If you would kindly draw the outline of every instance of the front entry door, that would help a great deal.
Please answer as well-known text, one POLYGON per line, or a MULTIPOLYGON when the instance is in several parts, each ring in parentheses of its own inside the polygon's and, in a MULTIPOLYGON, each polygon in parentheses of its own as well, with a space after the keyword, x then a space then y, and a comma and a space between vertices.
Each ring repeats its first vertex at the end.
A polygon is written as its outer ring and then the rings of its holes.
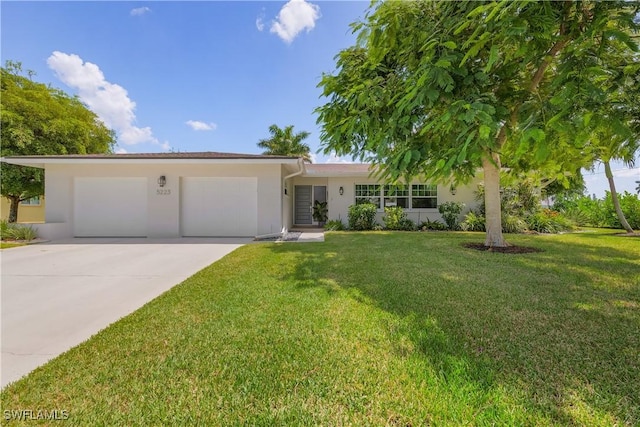
POLYGON ((295 195, 295 207, 294 222, 299 225, 308 224, 308 225, 312 224, 312 185, 296 185, 294 189, 295 195))

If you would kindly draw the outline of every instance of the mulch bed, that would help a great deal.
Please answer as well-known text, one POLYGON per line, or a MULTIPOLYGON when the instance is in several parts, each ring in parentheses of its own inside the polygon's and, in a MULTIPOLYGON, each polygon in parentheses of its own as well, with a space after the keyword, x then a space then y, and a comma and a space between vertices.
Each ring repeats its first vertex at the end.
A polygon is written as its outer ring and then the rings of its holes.
POLYGON ((543 250, 537 248, 522 246, 493 247, 486 246, 482 243, 464 243, 463 246, 467 248, 483 251, 503 253, 510 254, 517 254, 530 253, 543 252, 543 250))

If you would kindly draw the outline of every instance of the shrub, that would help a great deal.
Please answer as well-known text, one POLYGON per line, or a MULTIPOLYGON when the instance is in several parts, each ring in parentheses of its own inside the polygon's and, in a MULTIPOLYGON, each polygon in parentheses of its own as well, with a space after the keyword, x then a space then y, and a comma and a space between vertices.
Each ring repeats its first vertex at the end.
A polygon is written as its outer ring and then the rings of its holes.
POLYGON ((1 222, 0 220, 0 239, 6 236, 9 226, 7 221, 6 220, 2 220, 1 222))
POLYGON ((465 217, 464 221, 460 225, 461 229, 465 231, 482 231, 482 232, 486 231, 485 224, 485 219, 483 215, 477 214, 473 212, 469 212, 465 217))
POLYGON ((349 206, 348 213, 348 219, 349 229, 358 231, 365 230, 372 230, 375 224, 376 206, 370 203, 365 203, 361 204, 357 204, 349 206))
POLYGON ((7 224, 4 220, 0 226, 1 238, 3 240, 19 240, 30 241, 37 238, 37 231, 29 226, 25 226, 13 224, 7 224))
POLYGON ((382 219, 384 223, 385 228, 389 230, 402 230, 404 221, 407 220, 406 214, 400 206, 394 207, 384 207, 385 215, 382 219))
POLYGON ((324 229, 328 231, 341 231, 345 229, 345 227, 342 221, 340 220, 330 220, 325 223, 324 229))
POLYGON ((503 213, 501 218, 502 220, 502 231, 505 233, 522 233, 527 231, 527 223, 520 217, 516 215, 505 213, 503 213))
POLYGON ((419 226, 420 231, 442 231, 447 229, 447 226, 439 221, 431 221, 427 219, 427 220, 422 222, 419 226))
POLYGON ((458 220, 459 216, 462 211, 464 204, 457 202, 450 201, 439 205, 438 209, 444 220, 447 225, 448 229, 453 230, 458 229, 458 220))
POLYGON ((527 217, 527 225, 530 230, 542 233, 556 233, 569 230, 573 228, 572 222, 555 210, 544 209, 527 217))

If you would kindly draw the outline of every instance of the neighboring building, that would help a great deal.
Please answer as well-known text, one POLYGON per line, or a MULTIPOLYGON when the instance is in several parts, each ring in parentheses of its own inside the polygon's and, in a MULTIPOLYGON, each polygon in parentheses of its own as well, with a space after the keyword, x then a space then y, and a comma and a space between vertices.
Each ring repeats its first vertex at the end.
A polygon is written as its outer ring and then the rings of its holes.
POLYGON ((200 153, 169 153, 45 156, 18 156, 5 158, 6 163, 45 168, 45 191, 48 201, 45 211, 45 223, 37 226, 40 236, 51 239, 69 237, 159 237, 199 236, 249 236, 277 234, 295 227, 315 225, 311 215, 313 200, 328 201, 329 219, 340 219, 346 223, 349 205, 367 200, 378 206, 380 221, 384 206, 401 205, 413 221, 441 220, 437 205, 450 200, 465 202, 467 209, 475 206, 473 194, 477 183, 452 190, 449 185, 433 185, 417 180, 402 189, 383 186, 370 176, 369 164, 305 164, 298 157, 205 152, 200 153))
MULTIPOLYGON (((19 203, 17 223, 42 223, 45 219, 45 201, 43 196, 41 197, 35 197, 19 203)), ((4 197, 0 197, 0 220, 7 220, 10 212, 10 201, 4 197)))

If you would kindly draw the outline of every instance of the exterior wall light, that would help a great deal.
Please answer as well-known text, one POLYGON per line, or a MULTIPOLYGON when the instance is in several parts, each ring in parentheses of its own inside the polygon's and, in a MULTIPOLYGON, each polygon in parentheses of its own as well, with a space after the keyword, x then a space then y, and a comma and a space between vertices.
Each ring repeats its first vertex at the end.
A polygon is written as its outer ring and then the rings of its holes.
POLYGON ((339 187, 339 194, 342 196, 344 193, 344 189, 341 185, 341 187, 339 187))
POLYGON ((456 186, 452 184, 450 187, 449 192, 450 190, 451 195, 454 195, 455 196, 457 192, 457 190, 456 186))
POLYGON ((157 182, 160 187, 164 187, 166 184, 166 177, 163 175, 162 175, 158 178, 157 182))

